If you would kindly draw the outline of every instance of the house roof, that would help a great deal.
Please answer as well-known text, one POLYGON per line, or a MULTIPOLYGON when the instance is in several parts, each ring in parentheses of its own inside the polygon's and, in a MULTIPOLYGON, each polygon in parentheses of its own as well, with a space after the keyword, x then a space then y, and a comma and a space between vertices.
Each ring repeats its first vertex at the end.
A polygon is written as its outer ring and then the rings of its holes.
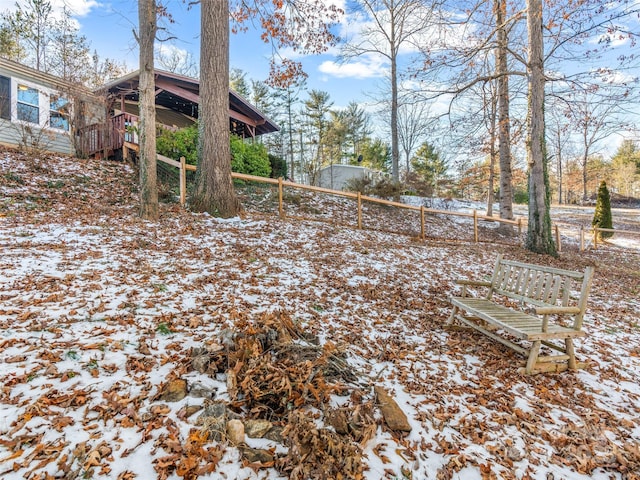
MULTIPOLYGON (((199 89, 199 80, 178 74, 161 70, 155 70, 156 98, 156 104, 178 112, 189 117, 198 119, 199 89)), ((229 88, 229 111, 231 130, 246 136, 261 135, 278 131, 279 127, 265 115, 235 91, 229 88)), ((96 93, 106 93, 114 97, 124 96, 125 100, 138 102, 139 69, 107 84, 100 88, 96 93)))
POLYGON ((17 62, 0 57, 0 68, 8 71, 14 74, 28 79, 35 83, 63 92, 71 92, 85 96, 90 97, 94 96, 93 92, 82 85, 75 82, 68 81, 58 76, 40 71, 17 62))

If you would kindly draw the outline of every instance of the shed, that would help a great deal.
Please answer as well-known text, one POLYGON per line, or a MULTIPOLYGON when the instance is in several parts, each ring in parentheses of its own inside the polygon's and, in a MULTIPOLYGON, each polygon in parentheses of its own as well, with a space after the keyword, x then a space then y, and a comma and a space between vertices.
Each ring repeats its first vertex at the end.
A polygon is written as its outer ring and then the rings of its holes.
POLYGON ((335 164, 320 169, 317 179, 316 186, 336 190, 344 190, 347 184, 351 180, 361 178, 368 178, 375 181, 384 176, 384 172, 375 171, 363 166, 335 164))

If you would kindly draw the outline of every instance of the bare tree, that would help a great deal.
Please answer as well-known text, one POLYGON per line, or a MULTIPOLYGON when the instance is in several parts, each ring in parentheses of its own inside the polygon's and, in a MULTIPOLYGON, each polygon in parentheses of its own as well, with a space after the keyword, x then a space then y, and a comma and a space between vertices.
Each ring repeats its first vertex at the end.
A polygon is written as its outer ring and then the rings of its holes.
POLYGON ((183 50, 171 45, 160 45, 155 52, 155 63, 162 69, 174 73, 194 78, 198 77, 199 73, 198 63, 191 53, 191 52, 183 50))
POLYGON ((429 122, 429 107, 427 103, 422 101, 416 102, 404 101, 400 103, 398 110, 398 138, 400 146, 405 157, 405 163, 406 171, 410 172, 410 166, 411 158, 417 146, 421 144, 426 138, 432 127, 429 122))
MULTIPOLYGON (((512 176, 510 99, 508 67, 508 52, 509 44, 508 39, 509 21, 507 17, 507 0, 494 0, 494 13, 496 28, 495 61, 495 74, 497 78, 497 102, 498 124, 498 137, 499 149, 498 154, 500 170, 500 186, 499 193, 500 217, 506 219, 513 219, 513 195, 512 176)), ((501 224, 500 229, 510 231, 511 227, 507 224, 501 224)))
POLYGON ((573 131, 579 136, 581 148, 582 188, 582 199, 585 203, 588 199, 587 185, 588 181, 588 161, 594 154, 598 153, 598 148, 602 148, 601 142, 615 133, 624 129, 624 123, 620 121, 618 115, 621 111, 621 102, 625 100, 621 98, 616 98, 609 95, 603 96, 598 92, 583 90, 575 95, 567 106, 567 114, 573 131))
POLYGON ((550 215, 550 197, 547 166, 544 113, 545 81, 543 46, 543 17, 542 0, 527 0, 528 52, 527 70, 528 74, 528 135, 526 145, 529 170, 529 205, 528 228, 526 242, 526 247, 533 252, 557 255, 556 247, 553 239, 550 215))
POLYGON ((389 64, 389 68, 387 76, 390 84, 390 116, 389 123, 391 135, 392 165, 392 176, 395 181, 399 181, 399 134, 398 129, 399 91, 399 80, 400 76, 399 57, 401 48, 417 45, 421 40, 421 36, 427 36, 432 11, 425 1, 419 0, 357 0, 358 13, 365 16, 369 21, 359 33, 357 38, 351 39, 345 43, 342 49, 342 55, 345 59, 367 55, 379 56, 387 60, 389 64))

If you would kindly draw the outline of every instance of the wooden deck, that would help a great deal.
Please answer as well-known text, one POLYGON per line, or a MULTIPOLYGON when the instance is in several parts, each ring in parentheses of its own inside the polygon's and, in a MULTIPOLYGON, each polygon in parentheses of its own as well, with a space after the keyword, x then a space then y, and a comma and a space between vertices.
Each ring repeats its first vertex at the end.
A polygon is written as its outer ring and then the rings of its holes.
POLYGON ((137 135, 133 129, 138 123, 138 117, 127 113, 121 113, 109 119, 106 123, 91 125, 78 130, 77 134, 77 146, 78 154, 83 157, 96 156, 108 157, 117 151, 122 149, 125 142, 136 144, 138 143, 137 135))

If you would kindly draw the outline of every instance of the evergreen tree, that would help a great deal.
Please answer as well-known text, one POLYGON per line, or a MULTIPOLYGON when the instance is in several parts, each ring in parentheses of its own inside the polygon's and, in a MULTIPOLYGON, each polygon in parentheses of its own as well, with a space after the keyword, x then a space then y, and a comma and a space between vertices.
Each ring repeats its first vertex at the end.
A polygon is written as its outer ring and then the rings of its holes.
POLYGON ((438 195, 438 186, 439 182, 446 173, 448 168, 448 163, 442 158, 433 145, 426 141, 418 148, 414 157, 411 162, 412 169, 417 174, 430 186, 434 195, 438 195))
MULTIPOLYGON (((613 225, 612 218, 610 200, 610 195, 605 181, 602 181, 599 187, 598 191, 594 217, 591 225, 596 228, 613 229, 613 225)), ((604 232, 598 232, 598 238, 603 239, 609 238, 613 236, 613 232, 606 231, 604 232)))

